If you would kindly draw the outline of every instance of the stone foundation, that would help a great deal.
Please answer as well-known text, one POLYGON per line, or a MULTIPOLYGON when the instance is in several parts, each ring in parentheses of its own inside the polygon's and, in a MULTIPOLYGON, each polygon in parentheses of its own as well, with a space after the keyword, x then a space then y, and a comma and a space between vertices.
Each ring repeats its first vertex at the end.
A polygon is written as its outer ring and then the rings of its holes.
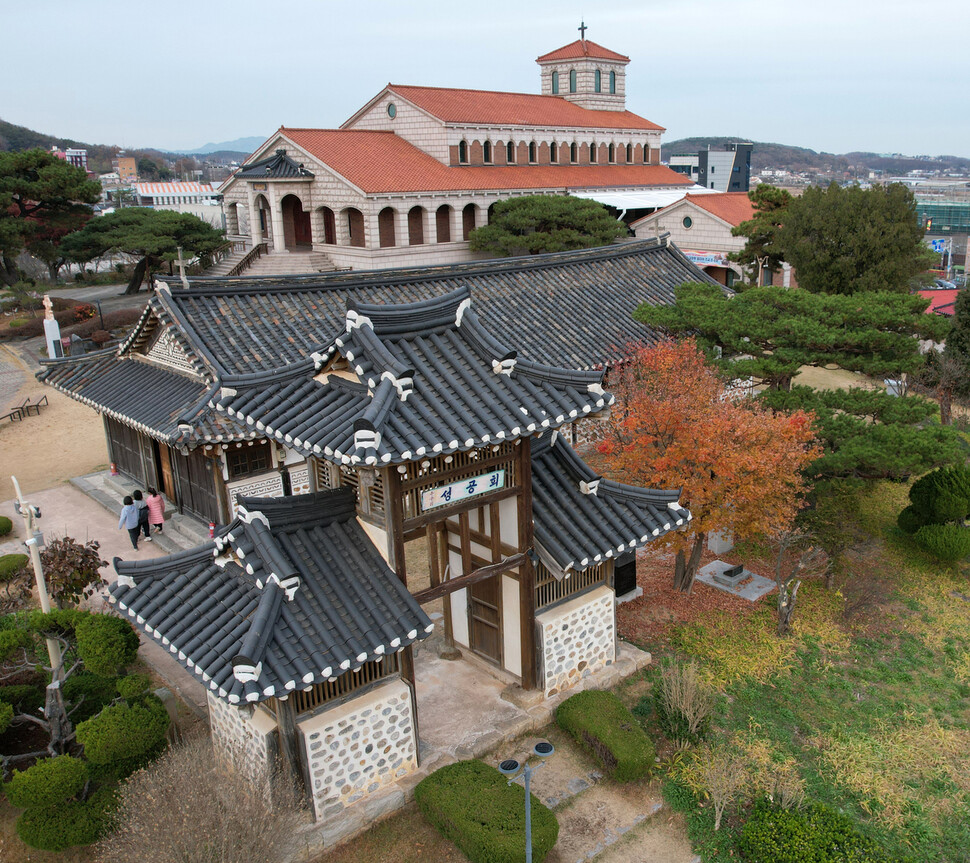
POLYGON ((551 697, 571 688, 598 669, 612 664, 616 657, 616 644, 613 591, 610 587, 602 586, 537 615, 542 663, 541 679, 545 697, 551 697))
POLYGON ((417 746, 410 689, 402 679, 396 678, 300 723, 298 727, 303 736, 311 787, 310 791, 316 820, 331 819, 347 807, 368 797, 417 769, 417 746))
POLYGON ((256 782, 262 782, 269 776, 276 757, 276 721, 268 712, 259 707, 234 707, 207 692, 211 737, 216 754, 243 771, 256 782))

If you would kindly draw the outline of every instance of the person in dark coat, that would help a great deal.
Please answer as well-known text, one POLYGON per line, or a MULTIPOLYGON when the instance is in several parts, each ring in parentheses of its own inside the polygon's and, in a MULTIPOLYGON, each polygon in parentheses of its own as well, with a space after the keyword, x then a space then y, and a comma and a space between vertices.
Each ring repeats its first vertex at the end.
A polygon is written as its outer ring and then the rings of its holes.
POLYGON ((138 510, 139 522, 139 527, 144 533, 145 541, 151 542, 149 519, 149 511, 147 503, 143 498, 142 491, 137 489, 132 492, 131 497, 138 510))

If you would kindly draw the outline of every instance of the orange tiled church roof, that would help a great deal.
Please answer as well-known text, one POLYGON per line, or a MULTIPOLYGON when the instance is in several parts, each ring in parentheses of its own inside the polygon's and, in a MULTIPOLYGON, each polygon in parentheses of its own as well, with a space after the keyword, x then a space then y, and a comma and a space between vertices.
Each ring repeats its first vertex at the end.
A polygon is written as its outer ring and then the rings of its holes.
POLYGON ((754 207, 746 192, 733 192, 720 194, 698 195, 687 194, 686 199, 697 206, 735 226, 754 217, 754 207))
POLYGON ((610 50, 590 40, 577 40, 569 44, 537 58, 536 62, 541 63, 547 61, 592 58, 624 62, 628 63, 631 58, 610 50))
POLYGON ((682 186, 690 183, 689 178, 664 166, 611 164, 579 165, 447 166, 390 131, 281 128, 279 133, 323 162, 365 193, 444 191, 490 191, 532 189, 567 189, 655 186, 682 186))
POLYGON ((592 110, 581 107, 556 96, 388 84, 388 90, 406 99, 433 116, 447 123, 462 123, 487 125, 652 130, 664 131, 664 128, 629 111, 592 110))

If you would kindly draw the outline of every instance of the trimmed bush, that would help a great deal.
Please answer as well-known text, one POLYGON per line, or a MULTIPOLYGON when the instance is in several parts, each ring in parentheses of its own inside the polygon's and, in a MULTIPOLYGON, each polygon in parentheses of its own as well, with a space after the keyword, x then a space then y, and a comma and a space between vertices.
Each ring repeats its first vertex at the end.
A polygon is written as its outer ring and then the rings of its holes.
MULTIPOLYGON (((425 818, 445 837, 454 843, 474 863, 518 863, 524 858, 525 838, 524 788, 514 783, 509 785, 506 778, 494 768, 476 760, 468 760, 443 767, 421 781, 415 788, 415 799, 425 818)), ((553 812, 531 794, 533 861, 540 863, 555 844, 559 831, 559 825, 553 812)))
POLYGON ((85 801, 69 801, 47 809, 35 807, 26 810, 16 822, 17 833, 26 844, 37 849, 59 852, 71 847, 89 845, 95 842, 111 829, 116 805, 114 793, 108 789, 102 789, 85 801))
POLYGON ((0 662, 4 661, 21 648, 28 648, 32 645, 32 640, 29 633, 22 630, 14 629, 0 630, 0 662))
POLYGON ((832 810, 816 805, 804 810, 783 809, 761 801, 741 831, 739 845, 743 859, 749 863, 891 863, 891 858, 874 842, 861 834, 850 819, 832 810))
POLYGON ((152 687, 151 679, 147 675, 141 674, 130 674, 116 681, 116 689, 118 694, 127 701, 132 701, 148 694, 152 687))
POLYGON ((953 563, 961 560, 970 555, 970 529, 954 524, 931 524, 920 527, 915 536, 917 543, 934 556, 944 562, 953 563))
POLYGON ((654 765, 655 751, 653 744, 632 714, 612 692, 591 690, 576 694, 562 703, 556 711, 556 720, 560 727, 571 734, 582 746, 598 758, 612 777, 621 782, 635 781, 648 775, 654 765))
POLYGON ((164 740, 170 721, 165 705, 156 696, 147 696, 140 703, 130 704, 125 703, 111 705, 105 708, 96 716, 79 724, 76 729, 77 741, 84 745, 84 756, 93 764, 117 768, 117 775, 132 772, 145 764, 164 747, 164 740))
POLYGON ((901 511, 897 517, 897 526, 904 532, 910 535, 916 534, 918 530, 927 523, 925 518, 916 507, 910 505, 901 511))
POLYGON ((17 808, 50 808, 70 798, 77 796, 83 789, 88 777, 87 765, 80 759, 67 755, 61 755, 56 757, 39 761, 24 771, 14 770, 11 780, 4 785, 3 789, 10 803, 17 808))
POLYGON ((102 676, 88 672, 75 672, 63 685, 64 698, 71 706, 73 722, 77 724, 95 716, 106 706, 112 702, 117 695, 116 678, 102 676))
POLYGON ((139 638, 130 623, 122 619, 106 615, 93 614, 78 619, 75 629, 77 640, 78 653, 88 671, 103 676, 116 676, 133 661, 136 655, 139 642, 139 638))
POLYGON ((11 519, 5 516, 0 516, 0 537, 9 535, 12 531, 13 526, 11 519))
POLYGON ((0 583, 4 583, 14 578, 28 564, 29 558, 27 554, 7 554, 0 557, 0 583))

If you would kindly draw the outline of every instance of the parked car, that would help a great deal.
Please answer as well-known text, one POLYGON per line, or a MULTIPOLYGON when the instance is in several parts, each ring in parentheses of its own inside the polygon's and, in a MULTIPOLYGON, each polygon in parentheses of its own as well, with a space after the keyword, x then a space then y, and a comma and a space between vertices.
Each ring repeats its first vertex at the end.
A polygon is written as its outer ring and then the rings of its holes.
POLYGON ((937 288, 946 289, 956 289, 957 286, 954 282, 943 279, 934 279, 934 284, 937 288))

